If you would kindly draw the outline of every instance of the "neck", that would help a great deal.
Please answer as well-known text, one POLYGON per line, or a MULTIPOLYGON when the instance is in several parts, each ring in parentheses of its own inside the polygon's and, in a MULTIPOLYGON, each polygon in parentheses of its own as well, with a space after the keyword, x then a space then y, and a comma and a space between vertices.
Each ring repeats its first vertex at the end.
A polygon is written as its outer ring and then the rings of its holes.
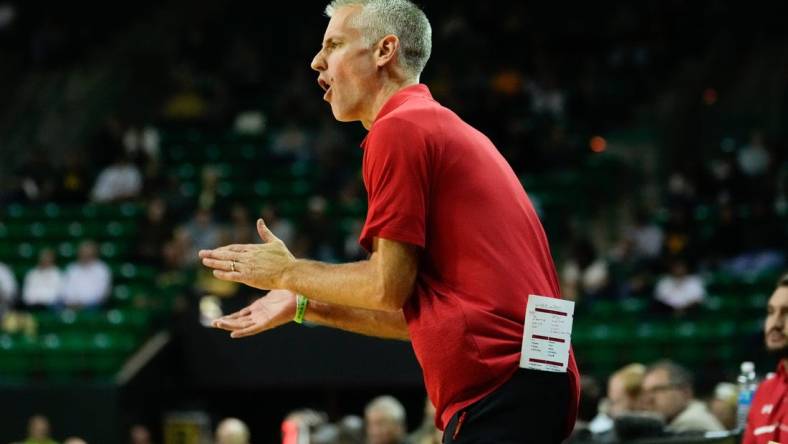
POLYGON ((398 91, 403 88, 417 84, 419 80, 405 80, 400 82, 388 82, 379 90, 372 102, 370 112, 366 117, 362 119, 362 123, 365 129, 369 130, 371 127, 380 111, 387 101, 398 91))

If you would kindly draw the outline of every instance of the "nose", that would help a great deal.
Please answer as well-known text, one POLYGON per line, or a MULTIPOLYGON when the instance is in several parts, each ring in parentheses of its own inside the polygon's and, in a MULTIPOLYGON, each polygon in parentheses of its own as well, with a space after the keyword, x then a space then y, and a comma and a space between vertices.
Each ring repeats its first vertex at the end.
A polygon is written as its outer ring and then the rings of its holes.
POLYGON ((325 58, 322 49, 314 56, 310 66, 314 70, 320 72, 324 71, 326 69, 325 58))

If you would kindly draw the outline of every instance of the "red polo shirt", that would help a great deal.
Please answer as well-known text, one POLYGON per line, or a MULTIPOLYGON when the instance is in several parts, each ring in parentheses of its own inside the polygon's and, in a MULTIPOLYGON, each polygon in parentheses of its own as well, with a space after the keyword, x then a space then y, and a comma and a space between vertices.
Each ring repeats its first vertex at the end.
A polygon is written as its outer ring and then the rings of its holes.
POLYGON ((775 376, 762 382, 754 396, 749 413, 746 427, 741 444, 766 444, 770 441, 781 442, 788 442, 788 375, 784 362, 780 362, 775 376))
MULTIPOLYGON (((442 431, 453 414, 486 396, 511 378, 519 366, 525 311, 529 293, 560 298, 559 285, 546 237, 537 215, 515 173, 488 138, 434 100, 426 86, 420 84, 404 88, 392 96, 382 108, 363 143, 363 178, 368 194, 368 214, 360 239, 361 245, 370 252, 374 236, 419 246, 423 251, 414 290, 404 309, 413 348, 423 370, 426 389, 436 409, 436 424, 442 431)), ((570 355, 569 371, 572 399, 567 431, 574 424, 579 396, 579 378, 574 356, 570 355)))

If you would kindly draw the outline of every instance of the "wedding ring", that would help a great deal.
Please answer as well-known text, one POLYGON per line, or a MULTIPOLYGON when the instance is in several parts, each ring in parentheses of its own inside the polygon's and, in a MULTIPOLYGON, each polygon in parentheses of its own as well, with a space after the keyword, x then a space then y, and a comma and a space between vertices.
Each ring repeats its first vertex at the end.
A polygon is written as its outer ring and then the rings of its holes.
POLYGON ((236 271, 235 266, 235 261, 233 260, 231 260, 231 271, 234 272, 236 271))

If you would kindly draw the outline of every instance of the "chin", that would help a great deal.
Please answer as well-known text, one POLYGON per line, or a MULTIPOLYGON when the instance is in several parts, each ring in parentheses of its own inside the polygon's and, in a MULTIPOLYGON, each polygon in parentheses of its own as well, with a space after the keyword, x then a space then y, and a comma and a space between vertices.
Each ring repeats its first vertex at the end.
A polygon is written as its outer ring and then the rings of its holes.
POLYGON ((335 119, 336 120, 340 122, 352 122, 358 120, 350 115, 341 111, 336 109, 332 106, 332 113, 335 119))
POLYGON ((767 352, 771 355, 781 359, 784 358, 788 358, 788 345, 782 343, 778 345, 767 344, 766 345, 767 352))

